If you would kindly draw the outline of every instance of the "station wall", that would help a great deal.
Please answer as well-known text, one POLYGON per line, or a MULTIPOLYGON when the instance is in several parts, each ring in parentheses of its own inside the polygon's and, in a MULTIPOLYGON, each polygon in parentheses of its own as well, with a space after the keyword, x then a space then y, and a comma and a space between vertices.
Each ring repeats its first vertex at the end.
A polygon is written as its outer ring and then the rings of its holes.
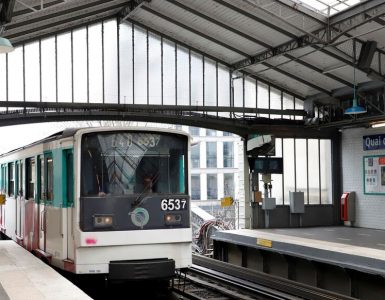
POLYGON ((379 150, 373 150, 363 151, 363 136, 379 134, 385 134, 385 128, 370 129, 360 128, 355 129, 347 129, 342 132, 342 141, 341 145, 342 155, 342 186, 343 192, 352 191, 356 192, 356 210, 354 226, 361 227, 379 229, 385 229, 385 195, 380 195, 364 194, 364 174, 363 157, 370 155, 385 155, 385 149, 379 150))

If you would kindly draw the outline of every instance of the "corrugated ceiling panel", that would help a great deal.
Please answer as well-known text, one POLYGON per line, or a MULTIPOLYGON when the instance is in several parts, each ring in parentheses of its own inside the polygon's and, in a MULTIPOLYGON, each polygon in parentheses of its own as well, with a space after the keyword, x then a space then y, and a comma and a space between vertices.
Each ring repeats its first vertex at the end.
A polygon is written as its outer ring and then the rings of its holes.
POLYGON ((244 59, 244 56, 222 47, 215 43, 189 31, 179 27, 146 11, 142 10, 138 10, 133 16, 132 14, 132 19, 153 29, 171 37, 199 50, 229 63, 233 63, 242 59, 244 59))
POLYGON ((163 0, 164 1, 155 1, 150 3, 149 7, 150 7, 160 13, 169 17, 178 22, 182 23, 186 26, 198 31, 205 35, 209 36, 241 51, 250 55, 257 53, 265 49, 266 48, 237 34, 223 28, 209 21, 187 11, 175 5, 163 0))
MULTIPOLYGON (((359 39, 365 41, 367 40, 372 41, 377 41, 378 46, 376 47, 381 48, 385 47, 385 30, 384 25, 382 25, 378 23, 373 21, 365 24, 349 32, 350 35, 355 36, 359 36, 359 39)), ((385 23, 385 20, 382 22, 385 23)))
MULTIPOLYGON (((181 1, 186 5, 205 14, 210 16, 215 19, 249 35, 269 45, 276 46, 290 40, 290 37, 275 30, 271 26, 266 26, 230 8, 220 4, 220 3, 209 0, 207 1, 181 1)), ((235 5, 231 1, 229 5, 235 5)), ((247 13, 251 13, 248 10, 247 13)))
POLYGON ((253 73, 257 75, 258 77, 258 73, 262 72, 270 68, 262 64, 255 64, 257 65, 253 65, 244 69, 246 71, 250 73, 253 73))
MULTIPOLYGON (((354 71, 353 67, 349 66, 345 66, 345 67, 334 71, 333 74, 342 78, 346 78, 345 79, 353 84, 354 80, 354 71)), ((356 83, 360 83, 370 81, 370 80, 365 73, 359 70, 355 69, 355 81, 356 83)))
MULTIPOLYGON (((350 33, 355 36, 359 36, 361 40, 366 41, 377 41, 377 48, 384 50, 385 46, 385 28, 377 22, 371 22, 361 26, 356 29, 351 31, 350 33)), ((379 52, 377 50, 371 63, 371 68, 376 71, 380 73, 379 65, 380 65, 378 56, 379 52)), ((381 69, 383 74, 385 70, 381 69)), ((358 53, 357 56, 358 58, 360 53, 358 53)), ((383 60, 385 57, 381 57, 383 60)))
POLYGON ((279 66, 279 69, 281 69, 307 81, 313 84, 322 88, 330 91, 334 89, 344 87, 345 85, 335 80, 328 77, 323 74, 313 70, 295 61, 290 62, 279 66))
POLYGON ((308 32, 314 31, 314 30, 322 28, 324 24, 318 20, 306 14, 301 12, 296 9, 275 0, 267 0, 261 1, 249 0, 245 0, 251 3, 258 2, 259 9, 269 14, 272 14, 283 20, 289 24, 308 32))
MULTIPOLYGON (((313 48, 307 47, 308 48, 299 49, 290 53, 292 55, 296 57, 301 57, 301 61, 302 60, 315 66, 318 68, 325 70, 339 66, 344 65, 344 63, 324 53, 313 48)), ((329 48, 324 48, 327 49, 329 48)))
POLYGON ((271 0, 260 1, 246 0, 225 0, 231 2, 235 5, 264 19, 267 20, 273 24, 279 26, 284 29, 289 31, 298 36, 302 35, 304 33, 300 30, 296 29, 288 24, 292 24, 306 31, 310 32, 317 29, 322 28, 322 24, 318 21, 294 9, 290 9, 290 8, 275 1, 271 0), (257 2, 263 2, 263 8, 259 8, 259 4, 257 2), (278 19, 279 16, 283 20, 278 19))
POLYGON ((304 97, 311 95, 313 95, 319 93, 319 91, 312 88, 295 80, 272 69, 258 75, 261 78, 276 84, 303 96, 304 97))
MULTIPOLYGON (((251 74, 276 84, 277 85, 292 91, 294 93, 300 94, 304 96, 309 95, 306 93, 311 92, 311 88, 284 74, 283 74, 276 70, 262 64, 257 64, 259 65, 254 65, 244 70, 248 71, 251 74), (297 87, 299 88, 297 91, 297 87)), ((315 91, 318 93, 320 91, 315 91)))

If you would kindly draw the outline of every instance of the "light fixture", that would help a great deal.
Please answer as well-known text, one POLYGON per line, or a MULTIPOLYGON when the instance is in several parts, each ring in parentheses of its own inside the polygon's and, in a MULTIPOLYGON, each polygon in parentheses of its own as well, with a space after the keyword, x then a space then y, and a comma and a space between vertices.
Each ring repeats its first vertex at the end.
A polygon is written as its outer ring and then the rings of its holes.
POLYGON ((1 26, 0 24, 0 53, 8 53, 14 50, 14 48, 11 43, 7 38, 1 37, 4 31, 4 26, 1 26))
POLYGON ((355 68, 355 64, 353 67, 354 71, 354 75, 353 92, 353 103, 352 107, 349 108, 344 111, 344 114, 354 115, 359 114, 365 113, 367 112, 365 108, 360 106, 357 103, 356 91, 356 87, 355 68))
POLYGON ((385 126, 385 122, 377 122, 379 123, 375 123, 371 124, 371 127, 374 128, 384 127, 385 126))

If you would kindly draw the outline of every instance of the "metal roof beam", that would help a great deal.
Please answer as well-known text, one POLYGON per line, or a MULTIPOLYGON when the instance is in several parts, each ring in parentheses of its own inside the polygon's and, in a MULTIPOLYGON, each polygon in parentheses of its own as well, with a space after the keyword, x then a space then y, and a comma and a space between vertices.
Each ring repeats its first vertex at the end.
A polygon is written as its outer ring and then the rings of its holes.
POLYGON ((45 21, 38 24, 33 28, 27 26, 23 29, 19 28, 14 30, 7 30, 4 36, 12 41, 14 45, 18 45, 29 41, 48 36, 53 36, 59 32, 68 31, 73 28, 78 27, 99 21, 105 19, 109 17, 116 16, 122 5, 118 3, 116 6, 103 9, 95 10, 94 9, 92 13, 88 12, 79 12, 70 16, 65 16, 62 18, 56 20, 56 22, 45 21))
POLYGON ((143 5, 142 9, 165 20, 171 23, 176 25, 181 28, 185 29, 205 39, 215 43, 233 52, 241 55, 245 57, 250 57, 250 55, 236 48, 231 46, 226 43, 219 40, 201 32, 171 18, 162 14, 161 13, 143 5))
POLYGON ((136 11, 146 3, 148 3, 152 1, 150 0, 134 0, 130 1, 128 6, 123 9, 119 15, 119 19, 118 22, 120 23, 128 18, 136 11))
MULTIPOLYGON (((236 70, 238 70, 252 65, 257 64, 276 56, 286 54, 290 51, 309 46, 346 63, 352 66, 357 67, 353 62, 353 58, 350 60, 344 58, 339 55, 334 53, 329 50, 325 49, 326 46, 334 49, 340 52, 339 48, 332 47, 338 45, 328 45, 334 32, 334 39, 339 37, 347 32, 340 33, 342 27, 335 29, 331 26, 329 31, 326 26, 323 28, 315 31, 310 35, 305 35, 300 37, 296 37, 289 41, 274 48, 269 49, 250 58, 239 61, 231 66, 236 70), (324 44, 319 41, 323 40, 324 44)), ((350 15, 354 19, 346 18, 338 21, 344 24, 348 24, 351 20, 352 25, 351 29, 363 24, 371 20, 382 20, 378 18, 385 13, 385 5, 384 1, 376 1, 377 5, 366 10, 358 15, 350 15), (361 23, 356 22, 361 18, 361 23), (370 13, 369 17, 364 15, 370 13)), ((261 20, 247 12, 245 12, 240 9, 235 7, 228 3, 224 4, 222 0, 213 0, 235 11, 253 19, 258 22, 261 20)), ((293 38, 293 34, 281 28, 277 31, 293 38)), ((370 73, 376 74, 379 78, 383 76, 376 71, 370 68, 370 73)), ((357 42, 362 43, 362 42, 351 37, 350 38, 357 42)), ((340 23, 336 22, 333 24, 337 25, 340 23)), ((343 55, 348 56, 345 52, 343 55)), ((366 72, 369 70, 361 70, 366 72)), ((273 29, 277 30, 274 26, 273 29)), ((349 31, 350 29, 345 29, 349 31)))
POLYGON ((377 9, 377 8, 381 8, 384 4, 384 0, 371 0, 359 4, 352 7, 333 16, 329 18, 330 24, 333 26, 339 23, 345 22, 352 18, 354 18, 358 16, 377 9))
MULTIPOLYGON (((339 101, 338 98, 345 97, 353 96, 354 91, 352 86, 348 86, 340 88, 339 88, 332 91, 332 97, 326 97, 325 94, 320 93, 307 97, 305 100, 317 101, 321 101, 325 99, 332 99, 335 101, 339 101)), ((369 81, 367 82, 361 83, 356 85, 356 92, 359 93, 370 93, 375 91, 382 90, 385 88, 385 82, 379 81, 369 81)))
POLYGON ((276 47, 273 47, 265 51, 254 56, 240 61, 233 64, 232 67, 235 70, 237 70, 263 62, 269 59, 277 56, 282 55, 297 49, 317 44, 312 38, 306 36, 304 37, 300 37, 289 41, 276 47))
POLYGON ((14 7, 15 5, 15 0, 3 0, 0 12, 0 24, 3 24, 11 22, 13 14, 14 7))
POLYGON ((239 13, 245 16, 274 30, 292 38, 297 38, 296 34, 291 33, 284 29, 263 19, 256 16, 252 14, 229 3, 222 0, 211 0, 221 5, 239 13))
MULTIPOLYGON (((305 14, 301 14, 302 22, 302 27, 294 23, 291 18, 288 18, 283 12, 282 14, 282 9, 289 9, 278 1, 270 0, 272 1, 260 0, 252 0, 254 1, 247 0, 243 0, 248 4, 256 9, 265 13, 273 17, 273 18, 277 18, 288 26, 293 28, 297 31, 299 31, 315 40, 318 40, 319 43, 325 43, 324 37, 318 35, 318 31, 310 32, 306 29, 304 24, 310 23, 317 24, 320 26, 324 27, 327 25, 322 22, 311 17, 305 14)), ((295 9, 289 8, 295 13, 297 12, 295 9)), ((298 18, 295 18, 296 23, 298 18)))
POLYGON ((312 64, 308 63, 289 54, 284 54, 284 56, 292 60, 294 60, 298 62, 300 64, 318 73, 328 77, 345 85, 350 85, 351 83, 333 74, 325 73, 323 71, 312 64))
MULTIPOLYGON (((188 26, 168 17, 147 7, 143 7, 141 8, 168 21, 180 27, 199 35, 206 39, 207 39, 216 43, 228 49, 244 55, 245 56, 248 54, 241 52, 238 50, 218 40, 200 32, 188 26)), ((281 73, 298 81, 321 92, 328 94, 331 93, 327 90, 321 87, 296 76, 283 70, 266 63, 263 63, 270 68, 274 68, 277 72, 281 73)))
POLYGON ((222 22, 212 18, 203 13, 196 10, 183 4, 178 1, 174 0, 166 0, 166 1, 187 11, 195 15, 199 16, 199 17, 216 25, 234 33, 242 37, 262 46, 266 48, 271 48, 271 45, 268 44, 258 39, 257 39, 250 35, 240 31, 222 22))
MULTIPOLYGON (((198 16, 203 19, 223 28, 232 32, 266 48, 270 49, 274 48, 272 46, 247 34, 236 29, 222 22, 212 18, 203 13, 185 5, 176 0, 165 0, 170 3, 183 9, 193 14, 198 16)), ((291 60, 295 60, 299 63, 323 75, 323 71, 306 62, 287 54, 285 56, 291 59, 291 60)), ((324 75, 341 83, 348 85, 350 83, 334 75, 330 74, 324 74, 324 75)))
MULTIPOLYGON (((354 29, 371 21, 377 21, 379 17, 385 15, 385 4, 383 0, 371 0, 373 1, 368 1, 361 5, 359 5, 360 9, 361 10, 357 10, 355 6, 351 9, 353 13, 348 14, 348 17, 332 19, 333 17, 330 18, 330 42, 332 43, 340 37, 353 29, 354 29)), ((342 13, 341 16, 345 14, 342 13)), ((350 10, 347 11, 350 12, 350 10)))
MULTIPOLYGON (((331 96, 331 92, 319 86, 304 79, 294 75, 294 74, 288 72, 281 69, 277 69, 275 70, 297 81, 321 92, 331 96)), ((275 69, 275 66, 266 63, 263 64, 272 69, 275 69)))

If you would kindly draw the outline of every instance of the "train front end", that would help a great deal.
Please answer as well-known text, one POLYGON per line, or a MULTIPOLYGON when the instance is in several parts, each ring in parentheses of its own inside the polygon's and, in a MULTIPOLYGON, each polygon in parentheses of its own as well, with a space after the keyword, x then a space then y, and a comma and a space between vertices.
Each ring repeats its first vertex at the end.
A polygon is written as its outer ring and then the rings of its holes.
POLYGON ((78 151, 77 172, 78 176, 75 180, 76 190, 79 196, 76 203, 77 213, 74 224, 74 271, 79 274, 108 274, 110 280, 121 280, 166 279, 174 276, 175 270, 188 267, 191 263, 191 245, 192 235, 190 221, 190 199, 188 193, 188 161, 189 137, 184 134, 159 130, 121 130, 80 131, 75 141, 78 151))

